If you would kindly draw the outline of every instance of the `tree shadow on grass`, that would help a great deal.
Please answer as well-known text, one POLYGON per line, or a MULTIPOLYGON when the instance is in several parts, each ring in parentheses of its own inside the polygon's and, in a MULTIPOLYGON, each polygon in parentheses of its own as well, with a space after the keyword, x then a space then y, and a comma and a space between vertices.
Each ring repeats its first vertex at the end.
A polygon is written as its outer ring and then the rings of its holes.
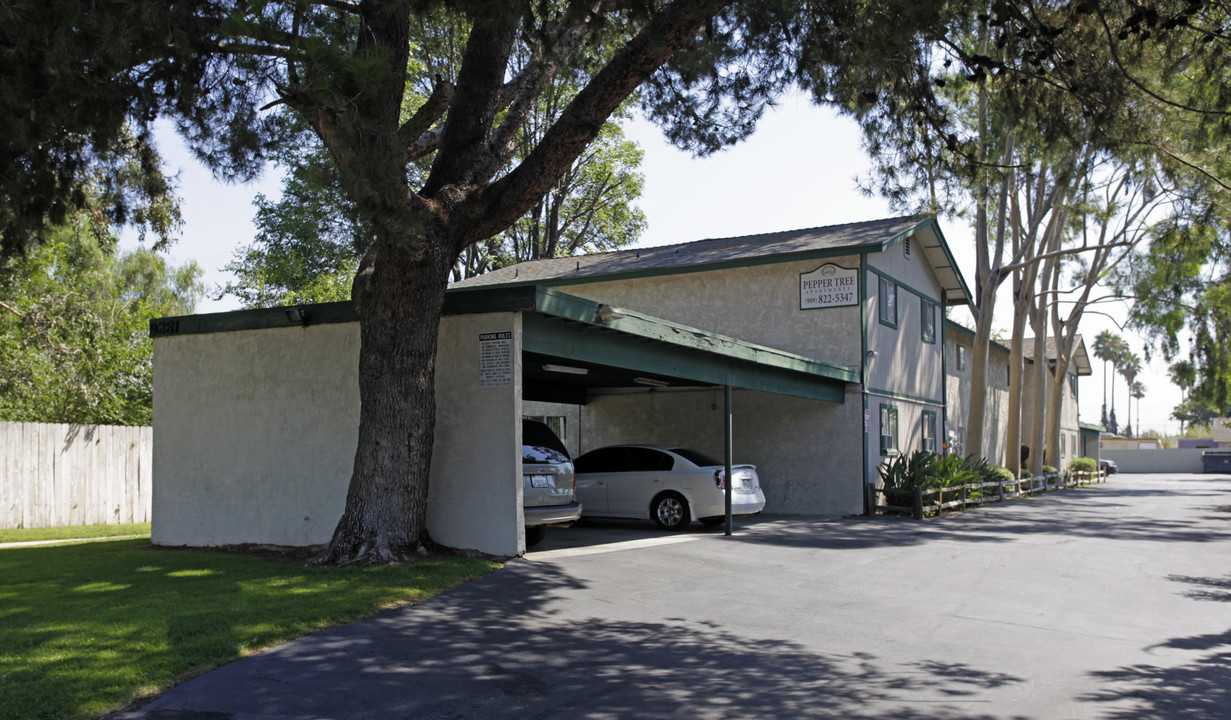
POLYGON ((1190 720, 1200 718, 1219 720, 1228 717, 1231 707, 1231 630, 1223 633, 1174 639, 1156 647, 1193 651, 1212 651, 1185 664, 1170 666, 1139 664, 1110 671, 1096 672, 1091 675, 1109 687, 1082 697, 1082 701, 1107 705, 1106 713, 1099 716, 1111 720, 1190 720))
POLYGON ((127 718, 187 718, 197 711, 251 716, 381 718, 720 718, 743 717, 798 718, 991 718, 977 696, 1022 683, 1023 679, 965 665, 934 662, 898 665, 868 654, 841 655, 819 652, 794 641, 743 636, 713 623, 675 619, 632 621, 603 618, 601 602, 570 620, 560 612, 567 592, 585 585, 550 564, 514 562, 501 571, 415 607, 389 612, 370 621, 326 631, 232 664, 185 683, 127 718))

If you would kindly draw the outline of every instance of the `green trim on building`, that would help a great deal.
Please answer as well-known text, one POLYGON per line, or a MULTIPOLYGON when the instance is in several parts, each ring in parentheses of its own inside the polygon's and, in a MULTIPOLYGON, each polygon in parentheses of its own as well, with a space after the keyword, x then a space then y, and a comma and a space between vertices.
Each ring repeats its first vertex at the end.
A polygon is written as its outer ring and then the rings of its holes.
MULTIPOLYGON (((541 286, 503 287, 448 291, 445 296, 444 315, 524 312, 524 350, 687 379, 696 382, 767 391, 840 403, 845 401, 845 385, 861 381, 861 371, 712 333, 625 309, 616 308, 541 286)), ((307 326, 358 321, 352 304, 345 302, 158 319, 151 322, 151 337, 307 326)))
POLYGON ((941 400, 932 399, 885 390, 874 388, 867 388, 865 392, 877 396, 898 399, 940 407, 944 407, 943 396, 941 400))
POLYGON ((869 265, 866 270, 887 280, 900 288, 905 289, 918 297, 929 301, 939 306, 943 305, 940 301, 907 284, 901 282, 893 276, 886 272, 869 265))

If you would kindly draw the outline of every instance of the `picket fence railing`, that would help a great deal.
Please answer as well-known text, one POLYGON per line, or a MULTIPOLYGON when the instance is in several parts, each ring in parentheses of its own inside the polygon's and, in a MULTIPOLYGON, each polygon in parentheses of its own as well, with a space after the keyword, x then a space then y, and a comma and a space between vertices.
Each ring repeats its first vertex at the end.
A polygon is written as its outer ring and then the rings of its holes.
POLYGON ((885 513, 908 514, 917 519, 947 511, 961 510, 989 503, 1030 496, 1077 487, 1107 482, 1107 473, 1101 470, 1094 472, 1055 473, 1006 481, 975 483, 949 487, 926 489, 919 487, 896 489, 877 488, 877 493, 885 498, 885 504, 879 504, 878 511, 885 513))
POLYGON ((30 423, 0 423, 0 529, 149 522, 151 511, 152 428, 30 423))

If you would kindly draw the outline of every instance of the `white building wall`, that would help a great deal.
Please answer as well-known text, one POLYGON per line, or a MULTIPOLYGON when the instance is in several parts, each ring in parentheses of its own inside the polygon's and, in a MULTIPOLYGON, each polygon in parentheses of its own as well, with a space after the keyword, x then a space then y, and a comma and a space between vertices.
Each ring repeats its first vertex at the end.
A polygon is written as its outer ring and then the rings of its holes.
MULTIPOLYGON (((248 543, 295 546, 327 543, 343 510, 356 449, 359 412, 357 376, 359 343, 357 322, 314 326, 162 337, 154 341, 153 542, 164 546, 218 546, 248 543)), ((514 369, 514 384, 503 388, 478 388, 478 333, 520 329, 516 314, 445 317, 441 330, 437 380, 438 418, 428 506, 428 529, 434 538, 447 545, 502 556, 522 552, 519 414, 520 368, 514 369)))
POLYGON ((153 542, 160 545, 214 546, 248 543, 300 546, 327 543, 342 512, 356 447, 359 411, 356 378, 359 340, 357 323, 163 337, 154 340, 153 542))

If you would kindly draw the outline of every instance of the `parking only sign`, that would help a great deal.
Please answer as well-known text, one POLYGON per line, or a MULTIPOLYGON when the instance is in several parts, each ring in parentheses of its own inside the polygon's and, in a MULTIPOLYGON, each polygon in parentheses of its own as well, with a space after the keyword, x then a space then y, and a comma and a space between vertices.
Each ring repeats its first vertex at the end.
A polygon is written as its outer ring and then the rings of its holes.
POLYGON ((512 387, 514 378, 514 369, 512 339, 512 331, 479 334, 480 374, 479 380, 481 388, 493 388, 512 387))

